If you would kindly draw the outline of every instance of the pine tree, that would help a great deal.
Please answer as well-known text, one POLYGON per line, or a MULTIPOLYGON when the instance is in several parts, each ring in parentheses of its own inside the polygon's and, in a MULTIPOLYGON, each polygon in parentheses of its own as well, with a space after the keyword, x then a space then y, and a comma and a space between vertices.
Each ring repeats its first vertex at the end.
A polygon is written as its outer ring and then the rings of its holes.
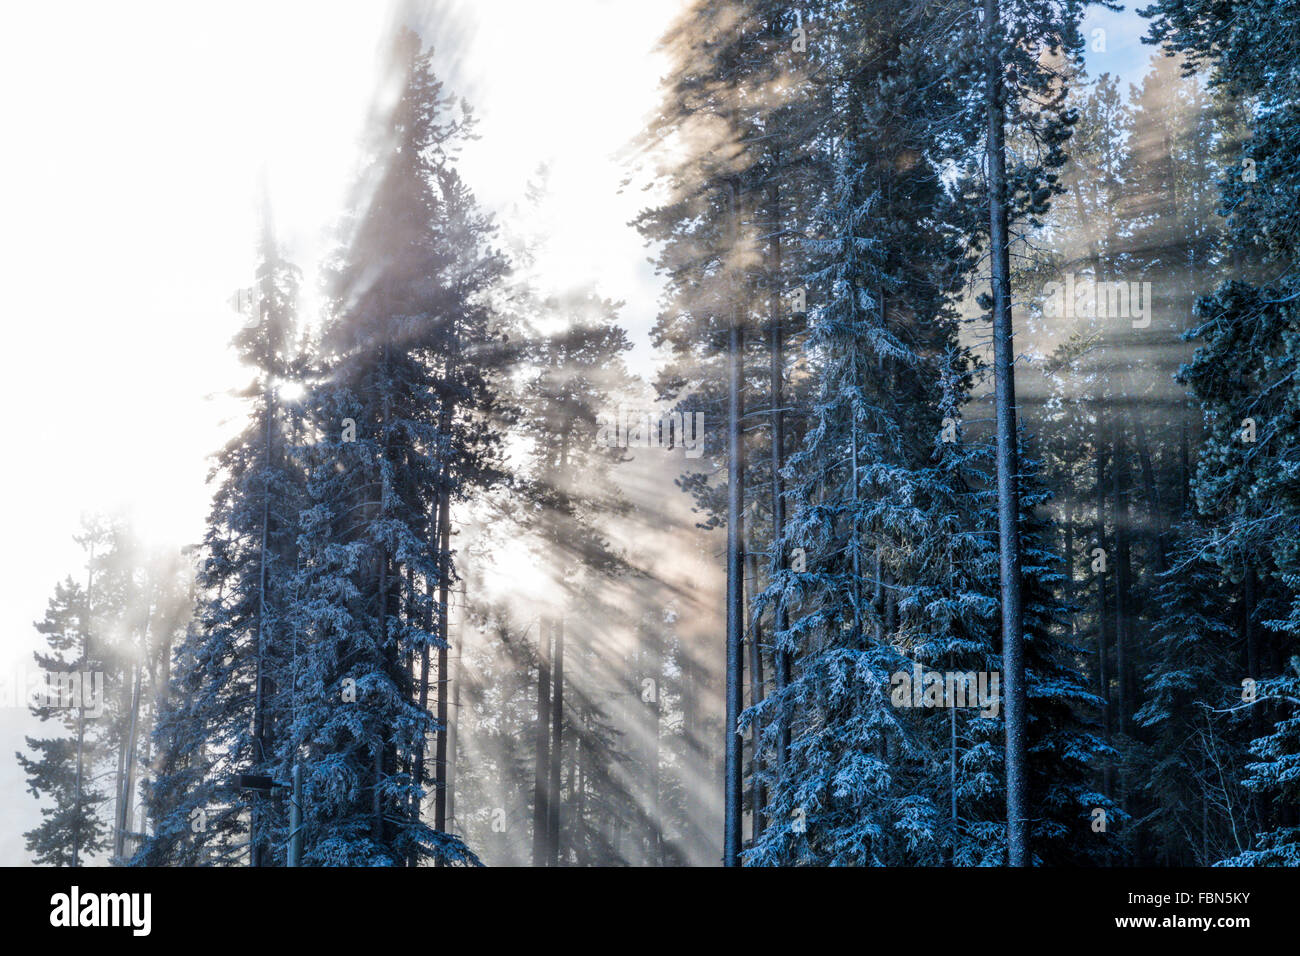
POLYGON ((1084 4, 1076 0, 1056 5, 983 0, 980 21, 956 27, 959 35, 951 37, 946 60, 953 83, 974 83, 978 93, 970 98, 953 134, 969 148, 972 131, 981 130, 984 181, 979 193, 988 224, 986 234, 990 259, 990 289, 980 304, 989 310, 993 332, 1001 592, 1007 771, 1008 862, 1015 867, 1030 864, 1024 642, 1023 549, 1019 537, 1018 441, 1011 298, 1010 231, 1016 221, 1036 226, 1058 184, 1052 170, 1065 162, 1061 146, 1068 137, 1071 117, 1066 110, 1061 68, 1078 59, 1083 44, 1077 28, 1084 4), (1034 153, 1009 157, 1008 130, 1030 140, 1034 153))
POLYGON ((286 259, 276 240, 268 201, 264 201, 251 313, 233 341, 236 349, 255 377, 242 395, 249 403, 248 424, 216 457, 210 480, 215 484, 198 579, 202 597, 196 620, 175 652, 179 665, 156 733, 162 764, 150 800, 161 822, 138 856, 140 864, 226 862, 243 853, 233 843, 247 831, 249 866, 265 866, 284 859, 287 818, 283 803, 265 795, 228 793, 234 773, 253 773, 287 780, 277 749, 289 717, 282 701, 292 682, 294 579, 298 569, 298 512, 303 507, 304 478, 296 449, 304 441, 305 423, 301 407, 283 397, 287 388, 300 386, 305 369, 294 336, 298 324, 299 270, 286 259))
POLYGON ((309 450, 309 506, 303 514, 300 538, 304 551, 296 626, 305 644, 296 673, 292 740, 280 759, 306 761, 306 860, 319 865, 399 865, 429 859, 441 863, 472 863, 476 860, 458 837, 444 831, 448 671, 447 596, 454 572, 449 542, 452 499, 500 480, 491 376, 494 335, 486 296, 503 267, 488 245, 491 227, 450 163, 456 140, 468 132, 469 116, 453 111, 414 33, 403 31, 394 44, 393 72, 403 91, 378 145, 350 238, 334 276, 334 311, 324 328, 322 383, 311 397, 318 435, 309 450), (438 719, 427 710, 432 651, 437 651, 438 719), (434 785, 435 827, 422 818, 423 798, 430 783, 434 785), (438 734, 433 762, 426 760, 428 735, 438 734))
MULTIPOLYGON (((626 395, 631 382, 621 356, 632 347, 617 320, 617 304, 588 293, 568 293, 542 304, 546 324, 560 323, 556 331, 535 333, 526 351, 531 373, 520 398, 526 410, 519 432, 533 441, 531 467, 526 479, 537 514, 535 521, 544 559, 554 565, 556 599, 538 624, 540 644, 537 773, 535 784, 535 865, 555 865, 561 861, 561 779, 566 721, 564 714, 566 623, 575 596, 594 586, 593 580, 626 572, 625 560, 611 544, 601 521, 627 510, 627 504, 611 479, 610 467, 624 456, 610 433, 611 400, 626 395)), ((670 439, 681 443, 680 431, 670 439)))
POLYGON ((1146 675, 1147 700, 1135 716, 1135 722, 1153 733, 1141 760, 1143 786, 1159 809, 1150 825, 1165 865, 1209 865, 1230 854, 1233 830, 1247 822, 1239 816, 1246 802, 1231 775, 1223 776, 1225 749, 1237 749, 1236 735, 1221 713, 1232 706, 1233 686, 1227 678, 1234 670, 1230 649, 1236 637, 1224 614, 1232 602, 1222 570, 1208 557, 1206 531, 1190 515, 1174 530, 1179 549, 1155 596, 1162 613, 1155 624, 1151 666, 1146 675))
MULTIPOLYGON (((814 268, 807 276, 811 309, 806 350, 819 389, 803 448, 791 457, 787 473, 793 506, 780 548, 793 567, 778 576, 765 598, 790 607, 791 626, 774 634, 778 647, 797 661, 789 684, 750 712, 775 729, 787 720, 793 729, 788 758, 771 762, 769 818, 747 859, 756 864, 787 862, 880 864, 937 857, 939 812, 934 796, 920 785, 932 756, 920 722, 892 706, 891 677, 910 668, 909 655, 939 653, 930 628, 954 610, 936 599, 940 583, 921 569, 933 565, 929 548, 963 540, 952 524, 954 491, 933 459, 941 430, 944 368, 969 384, 963 358, 956 358, 956 322, 948 301, 966 266, 956 244, 950 198, 926 157, 933 130, 923 98, 925 53, 891 34, 903 10, 871 10, 865 23, 849 22, 877 44, 839 63, 845 128, 837 150, 835 186, 816 219, 820 234, 805 244, 814 268)), ((767 738, 779 748, 779 730, 767 738)))
POLYGON ((96 645, 93 634, 111 619, 111 609, 96 606, 94 599, 98 550, 111 540, 103 524, 86 518, 78 540, 87 553, 87 585, 83 588, 69 578, 57 585, 42 621, 35 625, 48 644, 48 651, 36 652, 35 659, 45 677, 30 710, 44 723, 57 718, 64 732, 56 736, 25 739, 32 756, 17 753, 17 759, 28 780, 27 789, 35 798, 51 802, 41 810, 42 823, 23 837, 36 865, 78 866, 107 849, 109 832, 101 813, 109 797, 95 771, 106 748, 97 718, 103 716, 106 642, 96 645))
POLYGON ((1253 751, 1259 760, 1249 768, 1246 785, 1263 799, 1257 846, 1233 859, 1238 862, 1294 864, 1300 858, 1296 779, 1287 769, 1298 759, 1292 675, 1285 669, 1297 646, 1296 490, 1292 463, 1298 423, 1295 322, 1300 290, 1297 256, 1296 210, 1300 207, 1300 164, 1294 148, 1297 82, 1291 54, 1268 40, 1296 28, 1295 11, 1244 7, 1227 16, 1221 9, 1195 0, 1188 3, 1155 2, 1145 13, 1152 18, 1150 38, 1187 57, 1187 69, 1208 68, 1211 87, 1249 102, 1249 139, 1221 182, 1223 206, 1229 211, 1229 255, 1235 262, 1260 256, 1262 268, 1225 283, 1197 302, 1199 325, 1187 334, 1199 346, 1179 378, 1191 387, 1207 421, 1193 489, 1200 513, 1215 523, 1213 547, 1216 559, 1240 588, 1245 656, 1242 678, 1266 689, 1248 708, 1253 751))

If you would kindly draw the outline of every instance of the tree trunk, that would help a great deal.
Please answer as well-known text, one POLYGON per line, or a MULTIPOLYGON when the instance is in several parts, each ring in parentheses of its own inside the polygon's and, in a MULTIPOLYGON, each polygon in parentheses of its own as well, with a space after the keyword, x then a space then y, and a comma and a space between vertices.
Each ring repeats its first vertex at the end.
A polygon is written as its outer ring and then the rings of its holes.
MULTIPOLYGON (((374 775, 372 783, 372 803, 371 838, 374 843, 383 845, 384 839, 384 819, 381 786, 383 777, 385 745, 376 750, 374 761, 374 775)), ((385 550, 380 555, 378 566, 378 583, 380 634, 380 654, 387 660, 389 643, 387 624, 389 607, 388 602, 389 594, 387 577, 389 557, 385 550)), ((380 498, 387 500, 386 487, 380 498)))
POLYGON ((555 620, 554 632, 553 684, 551 713, 552 725, 552 737, 550 751, 548 821, 547 828, 550 866, 558 866, 560 861, 560 803, 563 745, 564 644, 565 640, 565 624, 562 616, 555 620))
POLYGON ((957 723, 955 702, 949 702, 950 720, 950 824, 953 840, 949 858, 950 865, 955 865, 955 850, 957 845, 958 825, 957 760, 957 723))
POLYGON ((115 848, 115 856, 119 859, 123 858, 128 834, 131 829, 133 814, 135 756, 141 699, 142 664, 137 661, 134 670, 132 699, 129 728, 127 736, 123 743, 121 766, 119 812, 116 829, 115 848))
MULTIPOLYGON (((1102 722, 1104 738, 1107 744, 1111 744, 1113 728, 1113 716, 1110 698, 1110 679, 1108 669, 1108 650, 1106 636, 1109 604, 1107 596, 1106 573, 1095 574, 1097 591, 1097 627, 1096 646, 1099 692, 1102 702, 1102 722)), ((1104 446, 1099 439, 1096 448, 1096 510, 1097 514, 1094 546, 1105 550, 1106 544, 1105 529, 1105 509, 1106 495, 1104 446)), ((1103 767, 1103 791, 1109 795, 1112 791, 1112 760, 1107 758, 1103 767)))
MULTIPOLYGON (((82 815, 84 763, 85 707, 79 705, 76 753, 76 763, 74 789, 74 807, 71 866, 76 869, 80 864, 80 850, 82 835, 82 815)), ((90 632, 92 616, 92 598, 95 545, 91 540, 87 568, 87 582, 82 623, 82 641, 81 670, 84 676, 90 670, 90 632)))
POLYGON ((460 613, 458 619, 458 639, 457 653, 453 656, 452 679, 452 706, 455 717, 448 729, 447 773, 447 817, 448 827, 454 832, 458 830, 455 808, 456 790, 456 777, 459 737, 458 729, 461 710, 461 684, 465 663, 463 658, 465 651, 465 627, 468 607, 467 600, 467 581, 462 570, 460 613))
MULTIPOLYGON (((771 437, 770 452, 772 525, 770 566, 773 580, 783 571, 785 558, 783 547, 785 503, 782 470, 784 463, 784 414, 783 410, 784 348, 782 318, 782 252, 778 225, 781 221, 780 186, 779 177, 774 176, 770 188, 769 208, 773 235, 769 242, 770 312, 770 354, 769 385, 771 401, 771 437)), ((775 644, 788 625, 785 600, 777 599, 773 612, 773 659, 777 694, 781 694, 788 685, 790 678, 790 657, 775 644)), ((790 720, 778 710, 778 739, 777 756, 778 764, 783 765, 787 759, 790 746, 790 720)), ((774 157, 775 167, 780 168, 779 150, 774 157)))
POLYGON ((538 867, 546 865, 547 836, 549 819, 548 782, 550 726, 550 625, 548 619, 542 618, 539 622, 538 655, 538 687, 535 732, 534 799, 533 822, 533 865, 538 867))
MULTIPOLYGON (((744 623, 743 543, 744 539, 743 492, 744 471, 741 422, 744 414, 742 389, 743 335, 733 288, 728 349, 728 483, 725 730, 724 757, 724 866, 740 866, 742 797, 742 758, 738 722, 742 704, 742 646, 744 623)), ((733 250, 737 233, 736 185, 732 181, 729 185, 729 209, 733 250)))
POLYGON ((438 680, 437 717, 438 724, 435 758, 435 830, 445 833, 447 820, 447 745, 449 721, 448 695, 450 682, 448 671, 449 643, 448 615, 450 566, 450 513, 449 509, 450 487, 446 487, 442 496, 439 519, 440 527, 438 633, 442 643, 438 650, 438 680))
MULTIPOLYGON (((260 770, 266 760, 266 681, 265 664, 266 570, 268 545, 270 492, 269 482, 272 454, 273 392, 268 381, 264 399, 266 406, 265 445, 259 566, 259 601, 256 646, 254 722, 254 766, 260 770)), ((250 815, 250 867, 265 866, 266 847, 261 835, 261 797, 254 795, 250 815)))
MULTIPOLYGON (((419 706, 422 714, 427 713, 428 709, 430 659, 431 658, 427 637, 420 652, 420 669, 418 683, 418 694, 419 706)), ((414 781, 421 794, 425 779, 425 769, 426 735, 421 734, 416 750, 414 781)), ((423 801, 421 797, 415 797, 411 811, 413 822, 418 823, 423 810, 423 801)), ((432 632, 432 611, 426 606, 424 621, 424 630, 427 636, 432 632)), ((418 853, 413 847, 408 856, 408 866, 415 867, 418 863, 418 853)), ((426 599, 431 602, 433 595, 432 581, 425 581, 426 599)), ((431 541, 438 541, 440 535, 436 520, 430 536, 431 541)))
POLYGON ((1115 640, 1117 695, 1117 727, 1121 735, 1127 733, 1128 717, 1132 710, 1127 653, 1127 638, 1128 628, 1127 611, 1130 601, 1130 556, 1129 533, 1130 515, 1127 492, 1128 478, 1128 461, 1121 427, 1117 425, 1113 449, 1113 479, 1115 510, 1115 555, 1116 583, 1115 608, 1115 640))
POLYGON ((987 160, 989 187, 990 237, 997 450, 997 475, 1002 623, 1008 838, 1008 864, 1021 867, 1031 863, 1028 835, 1025 690, 1020 542, 1019 538, 1018 455, 1015 401, 1013 327, 1011 311, 1007 187, 1003 95, 1003 70, 999 0, 984 0, 987 66, 987 160))
POLYGON ((663 834, 662 793, 660 766, 662 745, 660 732, 661 698, 663 691, 664 656, 662 631, 656 627, 651 659, 654 670, 654 692, 647 717, 649 725, 651 743, 649 792, 653 829, 652 833, 651 862, 655 865, 662 866, 664 841, 663 834))
MULTIPOLYGON (((760 779, 763 761, 762 746, 762 725, 756 719, 751 726, 751 786, 750 790, 751 812, 751 840, 756 841, 763 828, 762 813, 765 803, 765 790, 760 779)), ((754 613, 751 617, 749 651, 750 706, 755 706, 764 700, 764 672, 761 647, 762 633, 760 614, 754 613)), ((750 592, 757 591, 757 557, 751 546, 747 551, 746 563, 750 581, 750 592)))

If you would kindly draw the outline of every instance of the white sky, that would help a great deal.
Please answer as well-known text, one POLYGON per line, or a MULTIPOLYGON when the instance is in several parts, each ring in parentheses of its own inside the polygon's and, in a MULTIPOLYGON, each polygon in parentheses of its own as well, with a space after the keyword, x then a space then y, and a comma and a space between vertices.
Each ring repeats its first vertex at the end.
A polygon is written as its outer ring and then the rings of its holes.
MULTIPOLYGON (((0 266, 5 272, 8 347, 1 385, 6 435, 4 550, 0 562, 0 680, 12 677, 37 645, 33 629, 57 580, 78 569, 80 554, 72 539, 82 511, 127 509, 141 532, 159 544, 179 545, 199 538, 206 510, 208 458, 233 427, 238 408, 223 393, 246 380, 227 347, 239 321, 224 304, 234 289, 250 281, 259 170, 266 164, 278 229, 309 277, 350 178, 380 49, 395 15, 390 5, 359 0, 232 0, 219 4, 85 1, 7 5, 0 41, 0 112, 6 147, 0 159, 0 266)), ((645 199, 639 194, 615 195, 622 169, 613 154, 629 141, 656 100, 661 66, 650 53, 681 0, 453 0, 432 41, 449 88, 471 100, 483 137, 463 154, 462 173, 491 209, 515 203, 538 162, 552 162, 546 272, 558 285, 594 277, 602 294, 629 301, 624 321, 643 344, 658 293, 639 237, 625 225, 645 199)), ((12 756, 35 726, 23 711, 0 704, 0 865, 26 862, 20 833, 39 819, 12 756)))

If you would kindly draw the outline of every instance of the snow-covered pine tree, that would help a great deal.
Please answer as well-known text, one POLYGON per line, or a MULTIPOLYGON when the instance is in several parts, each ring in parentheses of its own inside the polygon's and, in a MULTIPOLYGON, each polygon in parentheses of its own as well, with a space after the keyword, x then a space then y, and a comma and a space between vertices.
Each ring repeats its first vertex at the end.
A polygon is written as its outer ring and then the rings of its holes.
MULTIPOLYGON (((940 808, 923 781, 934 771, 924 719, 893 706, 891 678, 937 648, 939 620, 955 616, 936 589, 950 582, 934 552, 963 544, 951 518, 961 516, 935 447, 942 432, 943 367, 956 347, 956 321, 948 301, 967 267, 954 233, 952 203, 927 155, 932 139, 924 51, 897 35, 898 24, 921 11, 902 5, 860 11, 842 24, 846 34, 872 38, 869 45, 843 43, 832 98, 839 117, 835 185, 816 218, 817 236, 804 244, 813 267, 806 277, 811 305, 806 353, 818 390, 804 444, 787 466, 791 511, 780 547, 790 566, 767 591, 763 601, 785 600, 792 620, 774 635, 778 647, 796 660, 790 683, 748 713, 772 729, 765 741, 777 749, 783 715, 793 737, 786 761, 770 760, 768 823, 746 857, 753 864, 789 863, 886 864, 940 859, 940 808)), ((961 360, 949 370, 964 378, 961 360)))
POLYGON ((241 394, 249 405, 247 425, 216 455, 210 478, 214 491, 199 564, 196 619, 175 651, 176 669, 156 732, 161 764, 149 800, 159 823, 135 860, 145 865, 247 862, 251 866, 283 865, 287 819, 283 801, 230 789, 235 772, 287 777, 277 746, 290 718, 285 707, 293 653, 294 578, 298 568, 298 514, 303 505, 304 476, 295 451, 304 439, 304 415, 295 398, 303 377, 303 359, 296 337, 301 272, 283 254, 275 234, 269 201, 264 199, 251 313, 233 344, 254 378, 241 394))
POLYGON ((1229 616, 1234 613, 1231 591, 1222 569, 1213 561, 1210 534, 1190 513, 1172 531, 1177 547, 1155 595, 1161 612, 1154 624, 1149 667, 1145 674, 1146 700, 1133 719, 1150 735, 1136 756, 1137 778, 1156 812, 1140 826, 1150 834, 1161 864, 1208 866, 1243 849, 1234 834, 1250 832, 1243 811, 1247 803, 1240 782, 1240 734, 1226 715, 1241 694, 1231 678, 1235 670, 1231 649, 1237 638, 1229 616))
MULTIPOLYGON (((745 524, 742 540, 734 540, 728 554, 766 550, 766 560, 753 565, 762 578, 734 591, 731 608, 745 604, 744 593, 757 594, 781 556, 768 545, 787 508, 780 470, 800 431, 810 385, 808 377, 792 375, 787 354, 802 331, 806 297, 801 291, 804 227, 825 193, 828 129, 827 84, 817 76, 834 47, 825 26, 841 14, 841 4, 814 2, 797 11, 779 0, 749 0, 725 5, 699 0, 686 7, 661 42, 672 61, 662 106, 644 137, 648 145, 678 144, 688 148, 663 152, 672 159, 655 170, 669 200, 640 214, 636 224, 646 238, 660 242, 655 267, 665 278, 662 306, 653 337, 669 356, 655 382, 658 397, 683 414, 701 413, 715 434, 732 421, 729 381, 733 352, 737 365, 738 453, 729 454, 729 441, 707 442, 704 458, 682 474, 678 484, 695 498, 705 528, 745 524), (732 464, 742 477, 735 507, 730 506, 732 464)), ((790 662, 761 645, 754 659, 778 686, 786 682, 790 662)), ((742 607, 728 633, 754 622, 753 608, 742 607)), ((765 684, 753 673, 750 692, 761 696, 765 684)), ((771 616, 784 624, 784 609, 774 604, 771 616)), ((743 560, 734 561, 731 577, 738 580, 743 560)))
POLYGON ((58 586, 38 630, 45 635, 49 650, 36 652, 38 696, 29 703, 41 721, 59 720, 66 734, 27 739, 32 755, 17 754, 34 796, 54 803, 41 809, 47 821, 25 835, 30 850, 42 861, 59 865, 84 865, 106 852, 111 863, 127 862, 139 844, 140 834, 157 825, 157 816, 147 798, 158 761, 151 739, 169 676, 170 650, 191 614, 190 577, 182 556, 146 548, 123 520, 92 516, 83 520, 83 532, 76 538, 87 552, 85 589, 69 580, 58 586))
POLYGON ((1207 422, 1193 490, 1201 513, 1215 523, 1214 552, 1242 590, 1246 659, 1237 661, 1243 680, 1253 680, 1263 691, 1250 706, 1255 757, 1245 781, 1265 802, 1256 846, 1232 858, 1233 863, 1296 865, 1300 860, 1300 776, 1294 770, 1300 759, 1300 713, 1289 663, 1300 648, 1300 535, 1300 506, 1295 463, 1300 433, 1299 338, 1295 334, 1300 298, 1300 229, 1300 156, 1296 149, 1296 104, 1300 87, 1292 53, 1272 38, 1293 34, 1300 24, 1293 8, 1235 7, 1231 16, 1205 0, 1156 1, 1144 12, 1152 18, 1151 38, 1188 57, 1189 68, 1208 67, 1211 85, 1249 102, 1250 138, 1222 181, 1223 206, 1229 211, 1228 255, 1234 260, 1263 259, 1255 274, 1224 283, 1197 303, 1198 326, 1188 334, 1199 348, 1180 374, 1200 403, 1207 422), (1291 606, 1278 614, 1263 614, 1260 609, 1278 603, 1291 606))
POLYGON ((1078 27, 1086 0, 1047 4, 1031 0, 974 0, 952 4, 937 12, 926 39, 963 106, 950 114, 941 141, 955 170, 965 172, 962 188, 978 218, 970 226, 971 245, 989 249, 989 291, 979 298, 993 326, 993 358, 998 450, 997 465, 1004 646, 1003 675, 1007 733, 1009 858, 1012 865, 1029 865, 1026 756, 1023 642, 1022 550, 1017 540, 1019 503, 1012 322, 1010 248, 1014 229, 1039 226, 1052 195, 1059 190, 1055 169, 1066 161, 1062 146, 1069 135, 1070 113, 1066 105, 1070 77, 1076 74, 1083 43, 1078 27))
POLYGON ((1046 865, 1097 865, 1115 861, 1118 852, 1113 830, 1129 818, 1109 795, 1099 790, 1097 768, 1114 753, 1100 734, 1101 698, 1089 690, 1080 648, 1070 641, 1066 620, 1070 609, 1062 598, 1065 569, 1055 545, 1059 533, 1046 508, 1052 496, 1040 479, 1041 464, 1021 433, 1020 536, 1023 552, 1028 803, 1031 820, 1029 835, 1034 861, 1046 865))
POLYGON ((317 438, 310 448, 309 506, 303 514, 300 539, 304 551, 294 623, 300 642, 292 694, 292 733, 280 759, 305 763, 305 861, 317 865, 407 865, 421 862, 474 863, 476 859, 459 838, 435 827, 442 821, 447 703, 447 592, 454 574, 449 542, 452 501, 500 478, 491 376, 496 342, 485 297, 503 266, 488 244, 492 228, 450 163, 456 140, 469 132, 468 111, 453 109, 416 34, 404 29, 394 41, 390 77, 399 99, 382 121, 349 235, 333 277, 333 309, 323 332, 321 380, 311 396, 317 438), (435 826, 424 820, 423 803, 434 784, 435 826), (427 706, 434 682, 440 688, 436 721, 427 706), (426 756, 429 734, 439 734, 433 761, 426 756), (430 674, 431 652, 437 652, 438 675, 430 674))
MULTIPOLYGON (((103 811, 110 795, 97 769, 108 746, 103 734, 109 718, 94 713, 95 673, 101 682, 107 677, 106 641, 95 642, 93 635, 111 622, 114 614, 108 600, 96 602, 96 573, 102 563, 103 550, 112 540, 108 528, 98 519, 84 518, 82 532, 76 539, 86 553, 86 586, 81 586, 70 577, 56 586, 43 618, 35 627, 45 638, 48 648, 34 655, 43 676, 41 686, 57 688, 52 698, 29 702, 30 710, 44 723, 56 719, 63 731, 53 736, 25 739, 31 757, 18 752, 17 760, 27 779, 27 789, 33 796, 50 804, 41 808, 42 822, 24 835, 26 847, 36 865, 80 866, 109 847, 109 830, 103 811)), ((105 686, 101 683, 98 689, 102 703, 105 686)))

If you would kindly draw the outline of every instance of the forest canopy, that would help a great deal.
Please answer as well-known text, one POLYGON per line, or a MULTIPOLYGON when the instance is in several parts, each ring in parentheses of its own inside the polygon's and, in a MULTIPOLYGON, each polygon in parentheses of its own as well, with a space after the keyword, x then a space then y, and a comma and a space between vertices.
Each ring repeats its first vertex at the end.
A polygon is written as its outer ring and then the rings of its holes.
POLYGON ((1300 29, 1287 7, 1164 0, 1117 20, 1145 43, 1133 82, 1095 66, 1109 39, 1083 0, 681 0, 660 36, 640 38, 666 68, 640 132, 617 157, 659 298, 628 303, 598 270, 555 275, 544 208, 555 185, 544 155, 526 182, 488 182, 472 95, 442 73, 463 39, 436 3, 405 5, 386 40, 350 189, 320 263, 298 259, 268 186, 259 194, 254 271, 229 300, 238 413, 224 445, 210 449, 204 534, 178 549, 152 547, 121 514, 86 515, 75 541, 84 559, 50 590, 31 673, 40 676, 16 762, 41 818, 22 838, 29 861, 46 866, 1300 866, 1300 150, 1300 81, 1289 45, 1268 40, 1300 29))

